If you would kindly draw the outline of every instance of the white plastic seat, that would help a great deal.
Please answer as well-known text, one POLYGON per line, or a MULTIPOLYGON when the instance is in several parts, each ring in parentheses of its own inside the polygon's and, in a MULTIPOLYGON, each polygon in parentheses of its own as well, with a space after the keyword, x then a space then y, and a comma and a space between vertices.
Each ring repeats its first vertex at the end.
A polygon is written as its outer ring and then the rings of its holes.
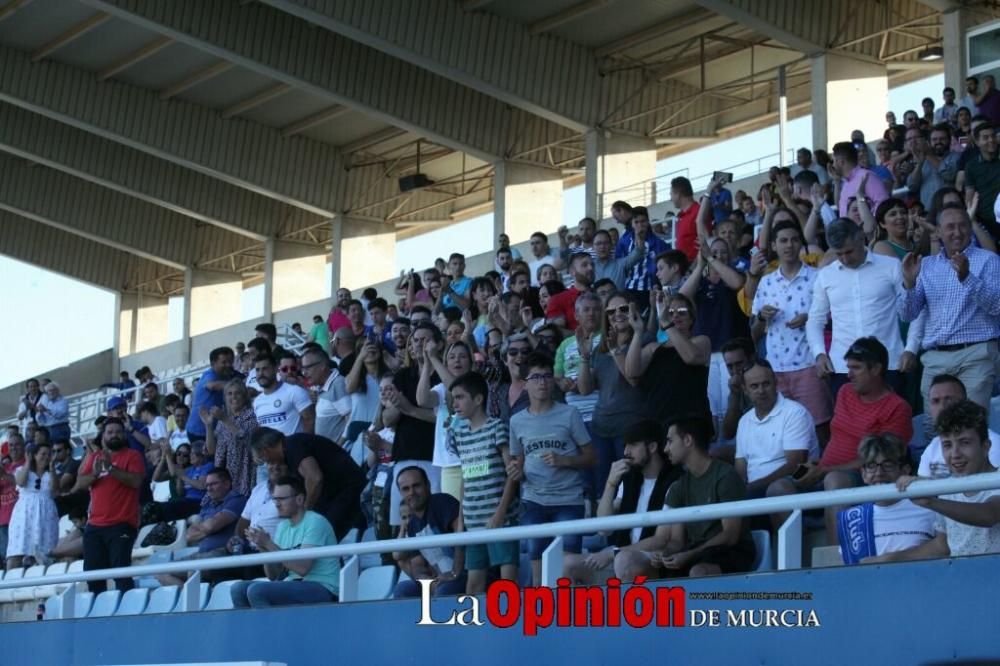
POLYGON ((108 590, 97 595, 92 607, 87 616, 91 618, 98 617, 109 617, 115 614, 118 608, 121 597, 120 591, 116 590, 108 590))
MULTIPOLYGON (((380 554, 376 553, 370 553, 359 556, 359 564, 362 571, 371 568, 382 566, 382 559, 380 554)), ((368 527, 362 536, 362 542, 374 542, 376 539, 373 527, 368 527)))
POLYGON ((174 551, 186 547, 186 536, 187 522, 182 520, 172 522, 177 531, 175 539, 172 543, 163 545, 154 545, 143 547, 140 545, 156 525, 147 525, 142 527, 136 539, 132 554, 133 561, 151 556, 155 553, 163 551, 174 551))
MULTIPOLYGON (((26 587, 21 587, 13 589, 0 590, 0 600, 8 602, 11 601, 26 601, 34 599, 33 593, 34 585, 29 585, 26 587)), ((24 570, 21 579, 41 578, 45 572, 45 565, 35 565, 24 570)), ((5 577, 5 581, 11 579, 5 577)))
POLYGON ((153 590, 149 596, 149 602, 142 614, 147 614, 168 613, 172 611, 177 602, 179 587, 175 585, 165 586, 153 590))
MULTIPOLYGON (((52 584, 43 584, 32 589, 33 598, 38 599, 45 599, 59 593, 69 585, 67 584, 54 585, 52 584)), ((65 574, 69 564, 65 562, 58 562, 50 565, 46 568, 44 576, 47 577, 65 574)))
POLYGON ((338 543, 339 545, 348 544, 354 544, 358 542, 359 532, 358 528, 352 528, 345 535, 338 543))
POLYGON ((358 579, 358 601, 389 599, 396 584, 396 566, 379 566, 363 570, 358 579))
POLYGON ((116 616, 129 616, 142 614, 146 607, 149 599, 149 590, 142 588, 135 588, 125 592, 121 599, 121 602, 114 614, 116 616))
POLYGON ((68 515, 62 515, 59 521, 58 528, 58 534, 60 539, 64 537, 74 529, 76 529, 68 515))
MULTIPOLYGON (((172 560, 173 555, 173 551, 159 551, 154 553, 143 563, 147 565, 168 562, 172 560)), ((150 589, 160 587, 160 581, 154 576, 141 576, 136 579, 136 586, 150 589)))
POLYGON ((180 560, 192 555, 196 554, 200 549, 196 546, 191 546, 178 549, 173 551, 173 557, 174 561, 180 560))
MULTIPOLYGON (((67 574, 80 573, 84 571, 84 563, 82 559, 71 561, 66 572, 67 574)), ((78 594, 89 590, 86 582, 78 582, 76 585, 78 594)))
POLYGON ((751 532, 756 552, 756 556, 753 571, 757 572, 770 571, 774 569, 773 556, 771 546, 770 534, 765 530, 754 530, 751 532))
POLYGON ((95 593, 89 592, 76 592, 74 596, 75 605, 74 614, 74 618, 80 618, 87 617, 90 612, 95 600, 95 593))
POLYGON ((215 585, 212 590, 208 603, 205 605, 204 610, 222 610, 233 609, 234 605, 232 601, 230 589, 239 581, 223 581, 215 585))
MULTIPOLYGON (((209 599, 210 589, 211 587, 209 583, 200 583, 199 590, 199 600, 197 610, 204 610, 209 599)), ((177 597, 177 602, 171 612, 177 613, 184 612, 182 609, 182 603, 183 587, 177 597)))

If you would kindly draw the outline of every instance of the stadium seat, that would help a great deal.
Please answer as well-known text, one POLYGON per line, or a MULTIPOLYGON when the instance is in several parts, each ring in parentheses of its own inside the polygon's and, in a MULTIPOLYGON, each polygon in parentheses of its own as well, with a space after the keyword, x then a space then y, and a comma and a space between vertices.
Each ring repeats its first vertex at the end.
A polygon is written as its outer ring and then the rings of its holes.
POLYGON ((179 587, 175 585, 165 586, 152 590, 149 596, 149 602, 142 614, 150 614, 167 613, 171 612, 177 603, 179 587))
POLYGON ((181 548, 173 551, 173 560, 180 560, 195 554, 199 552, 198 546, 191 546, 187 547, 181 548))
MULTIPOLYGON (((363 571, 370 568, 382 566, 382 559, 380 554, 376 553, 372 553, 359 556, 360 569, 363 571)), ((376 541, 375 537, 374 528, 368 527, 362 536, 362 543, 376 541)))
POLYGON ((67 515, 62 516, 59 521, 58 528, 58 534, 60 539, 64 537, 69 533, 75 528, 67 513, 67 515))
MULTIPOLYGON (((63 599, 62 594, 58 594, 49 597, 44 600, 45 608, 43 619, 47 620, 58 619, 63 615, 62 611, 63 599)), ((94 594, 89 592, 83 592, 74 595, 75 612, 73 618, 79 618, 86 617, 90 610, 94 599, 94 594)))
POLYGON ((358 601, 388 599, 391 595, 396 582, 396 567, 389 565, 370 568, 362 571, 358 579, 358 601))
POLYGON ((89 592, 76 592, 74 596, 75 607, 74 618, 80 618, 87 617, 95 600, 95 593, 89 592))
POLYGON ((135 588, 125 592, 121 599, 121 602, 114 614, 116 616, 129 616, 142 614, 146 608, 149 598, 149 590, 142 588, 135 588))
POLYGON ((338 545, 349 544, 353 544, 357 543, 359 534, 359 530, 356 528, 352 528, 338 543, 338 545))
POLYGON ((214 610, 224 610, 233 609, 234 607, 230 593, 230 589, 237 581, 226 581, 216 584, 212 589, 210 598, 204 609, 205 611, 214 610))
MULTIPOLYGON (((208 602, 211 587, 209 583, 202 582, 199 587, 199 597, 198 610, 203 610, 208 602)), ((182 603, 183 587, 177 597, 177 601, 172 611, 176 613, 183 612, 182 607, 182 603)))
MULTIPOLYGON (((153 554, 143 563, 148 565, 151 564, 163 563, 171 561, 174 553, 168 550, 153 552, 153 554)), ((136 583, 137 587, 147 588, 152 589, 160 587, 160 581, 154 576, 141 576, 136 579, 136 583)))
MULTIPOLYGON (((71 574, 76 573, 80 573, 84 571, 84 563, 82 559, 71 561, 68 567, 66 573, 71 574)), ((76 583, 78 593, 88 591, 87 583, 83 582, 76 583)))
MULTIPOLYGON (((0 601, 6 602, 15 601, 26 601, 34 599, 33 592, 34 586, 30 585, 13 589, 0 590, 0 601)), ((45 565, 35 565, 24 570, 21 579, 38 578, 44 577, 45 569, 45 565)), ((11 579, 5 577, 5 581, 11 579)))
POLYGON ((110 590, 98 594, 87 617, 109 617, 115 614, 119 604, 121 596, 120 592, 116 590, 110 590))
POLYGON ((812 549, 811 562, 812 568, 821 568, 828 567, 843 566, 843 559, 840 552, 840 546, 830 546, 816 547, 812 549))
POLYGON ((769 532, 765 530, 753 530, 751 534, 754 543, 756 554, 753 571, 757 572, 770 571, 774 569, 773 555, 771 545, 771 541, 769 532))
POLYGON ((172 523, 177 531, 176 537, 171 544, 161 545, 154 545, 143 547, 141 545, 147 535, 151 532, 155 525, 147 525, 141 528, 135 542, 132 553, 132 557, 133 561, 150 557, 155 553, 163 551, 174 551, 185 547, 186 543, 186 533, 187 523, 183 519, 172 523))
MULTIPOLYGON (((48 584, 43 584, 32 589, 33 598, 38 599, 45 599, 57 594, 67 587, 67 584, 56 585, 48 584)), ((58 562, 50 565, 46 568, 44 576, 46 577, 65 574, 69 564, 65 562, 58 562)))

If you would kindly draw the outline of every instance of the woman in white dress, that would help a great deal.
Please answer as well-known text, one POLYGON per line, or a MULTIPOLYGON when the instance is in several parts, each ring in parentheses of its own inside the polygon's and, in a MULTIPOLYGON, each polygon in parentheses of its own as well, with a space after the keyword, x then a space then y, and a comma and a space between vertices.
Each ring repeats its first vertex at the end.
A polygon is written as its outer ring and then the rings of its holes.
POLYGON ((31 557, 38 563, 43 563, 58 541, 58 514, 53 497, 53 476, 49 468, 52 459, 50 444, 28 447, 25 464, 17 468, 14 473, 15 480, 19 493, 17 502, 14 507, 9 528, 7 555, 7 568, 16 568, 22 566, 24 558, 31 557))

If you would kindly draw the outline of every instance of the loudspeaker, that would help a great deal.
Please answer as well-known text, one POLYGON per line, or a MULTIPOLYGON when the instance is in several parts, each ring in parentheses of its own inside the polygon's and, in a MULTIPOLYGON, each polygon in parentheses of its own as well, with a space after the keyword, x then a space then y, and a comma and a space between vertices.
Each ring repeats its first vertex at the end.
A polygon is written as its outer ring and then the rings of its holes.
POLYGON ((417 173, 412 175, 401 177, 399 180, 399 188, 401 192, 405 192, 431 185, 435 182, 428 179, 426 175, 421 173, 417 173))

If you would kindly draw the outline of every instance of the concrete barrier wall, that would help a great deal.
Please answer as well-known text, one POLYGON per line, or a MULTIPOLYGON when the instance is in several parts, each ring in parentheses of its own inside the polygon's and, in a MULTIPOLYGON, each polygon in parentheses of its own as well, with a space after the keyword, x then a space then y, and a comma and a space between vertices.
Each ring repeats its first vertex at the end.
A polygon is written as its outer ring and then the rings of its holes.
MULTIPOLYGON (((106 382, 118 381, 113 371, 113 349, 108 349, 93 355, 79 360, 69 365, 47 371, 36 375, 37 379, 48 378, 59 384, 64 395, 70 395, 95 388, 106 382)), ((18 401, 24 390, 23 381, 0 390, 0 415, 4 418, 16 414, 18 401)))

